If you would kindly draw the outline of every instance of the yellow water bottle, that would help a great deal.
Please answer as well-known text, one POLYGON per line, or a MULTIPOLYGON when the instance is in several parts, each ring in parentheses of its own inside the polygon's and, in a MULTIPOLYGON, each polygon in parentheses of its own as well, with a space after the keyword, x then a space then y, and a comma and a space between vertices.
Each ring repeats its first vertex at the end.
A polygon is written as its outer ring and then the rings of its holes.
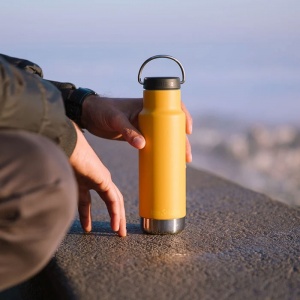
POLYGON ((183 230, 185 225, 186 207, 186 137, 185 132, 186 122, 185 115, 181 108, 181 102, 180 85, 184 83, 185 79, 185 72, 180 62, 172 56, 166 55, 156 55, 146 60, 142 65, 138 74, 138 81, 144 86, 143 99, 143 109, 139 115, 139 127, 146 141, 146 146, 141 150, 139 150, 139 209, 141 220, 141 225, 144 232, 154 234, 172 234, 177 233, 183 230), (182 74, 182 80, 178 77, 145 77, 143 83, 141 79, 141 73, 146 64, 150 61, 159 58, 166 58, 175 61, 180 67, 182 74))

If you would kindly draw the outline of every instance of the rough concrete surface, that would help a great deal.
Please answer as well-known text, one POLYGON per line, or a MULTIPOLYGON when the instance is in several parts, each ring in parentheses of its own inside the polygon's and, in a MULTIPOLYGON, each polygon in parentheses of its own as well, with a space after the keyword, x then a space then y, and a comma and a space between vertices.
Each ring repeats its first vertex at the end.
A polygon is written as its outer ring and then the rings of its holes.
POLYGON ((187 220, 186 229, 178 235, 158 236, 143 234, 140 229, 138 213, 138 189, 137 152, 124 143, 101 140, 89 137, 91 144, 111 171, 113 178, 123 193, 126 202, 128 237, 120 238, 110 230, 108 217, 104 204, 93 193, 93 231, 89 234, 83 234, 77 219, 50 264, 36 277, 19 287, 18 292, 22 299, 185 299, 300 299, 300 211, 296 209, 212 175, 192 168, 187 168, 187 220))

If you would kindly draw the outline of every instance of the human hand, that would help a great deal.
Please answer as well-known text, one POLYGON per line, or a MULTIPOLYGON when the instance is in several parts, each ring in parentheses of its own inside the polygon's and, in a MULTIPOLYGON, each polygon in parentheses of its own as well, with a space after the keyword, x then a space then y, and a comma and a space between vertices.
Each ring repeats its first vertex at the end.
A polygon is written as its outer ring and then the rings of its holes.
MULTIPOLYGON (((129 144, 138 149, 142 149, 145 145, 145 140, 138 128, 138 116, 143 107, 143 98, 109 98, 91 95, 87 97, 83 103, 82 116, 81 123, 93 134, 100 137, 111 139, 126 140, 129 144)), ((192 134, 192 117, 182 102, 182 109, 186 116, 186 134, 192 134)), ((188 138, 186 140, 186 161, 191 163, 192 159, 191 147, 188 138)))
POLYGON ((74 150, 70 158, 70 163, 74 169, 78 184, 79 190, 79 196, 78 209, 81 225, 85 232, 90 232, 92 228, 91 209, 91 197, 89 191, 91 190, 95 190, 105 203, 111 219, 111 227, 113 231, 117 232, 120 237, 126 236, 126 221, 123 197, 119 190, 113 182, 109 171, 102 163, 87 141, 82 133, 75 123, 74 124, 77 134, 77 142, 74 150))

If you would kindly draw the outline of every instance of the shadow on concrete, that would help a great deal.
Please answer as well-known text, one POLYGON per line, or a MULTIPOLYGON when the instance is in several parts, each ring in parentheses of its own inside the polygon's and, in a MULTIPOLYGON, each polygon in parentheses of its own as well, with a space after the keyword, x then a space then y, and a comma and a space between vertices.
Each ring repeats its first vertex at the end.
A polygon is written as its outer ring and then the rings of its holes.
POLYGON ((46 300, 64 300, 66 299, 71 300, 75 300, 77 299, 74 294, 66 276, 62 269, 59 266, 54 257, 48 264, 45 268, 36 275, 27 281, 14 287, 4 291, 5 292, 0 293, 0 300, 30 300, 34 299, 37 300, 41 299, 46 300))
MULTIPOLYGON (((92 224, 92 231, 89 233, 84 233, 81 227, 80 222, 79 220, 75 220, 72 225, 68 233, 70 235, 87 235, 108 236, 115 236, 116 234, 117 233, 113 232, 110 226, 110 222, 104 221, 93 221, 92 224)), ((127 223, 126 225, 128 234, 132 235, 133 234, 143 234, 142 230, 141 229, 140 224, 132 223, 127 223)))

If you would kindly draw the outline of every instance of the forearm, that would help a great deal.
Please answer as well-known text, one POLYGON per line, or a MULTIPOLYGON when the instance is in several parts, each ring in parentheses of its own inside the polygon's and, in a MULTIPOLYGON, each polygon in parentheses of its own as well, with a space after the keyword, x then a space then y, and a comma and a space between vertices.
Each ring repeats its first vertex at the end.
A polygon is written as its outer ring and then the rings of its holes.
POLYGON ((67 155, 71 154, 75 146, 76 140, 76 133, 74 128, 65 115, 63 103, 60 92, 51 84, 37 76, 33 76, 13 66, 19 63, 17 61, 13 65, 6 60, 7 56, 0 56, 0 128, 20 129, 33 132, 44 135, 60 145, 65 151, 67 155))
MULTIPOLYGON (((60 82, 52 80, 48 80, 44 79, 44 81, 49 83, 56 87, 60 92, 62 97, 66 113, 67 116, 73 120, 72 113, 73 109, 72 105, 68 104, 73 101, 72 100, 71 96, 73 91, 76 90, 76 86, 74 84, 67 82, 60 82)), ((43 78, 43 72, 41 67, 35 63, 28 60, 23 59, 9 56, 2 54, 0 54, 7 62, 15 67, 22 70, 26 72, 26 73, 33 74, 37 77, 43 78)))

